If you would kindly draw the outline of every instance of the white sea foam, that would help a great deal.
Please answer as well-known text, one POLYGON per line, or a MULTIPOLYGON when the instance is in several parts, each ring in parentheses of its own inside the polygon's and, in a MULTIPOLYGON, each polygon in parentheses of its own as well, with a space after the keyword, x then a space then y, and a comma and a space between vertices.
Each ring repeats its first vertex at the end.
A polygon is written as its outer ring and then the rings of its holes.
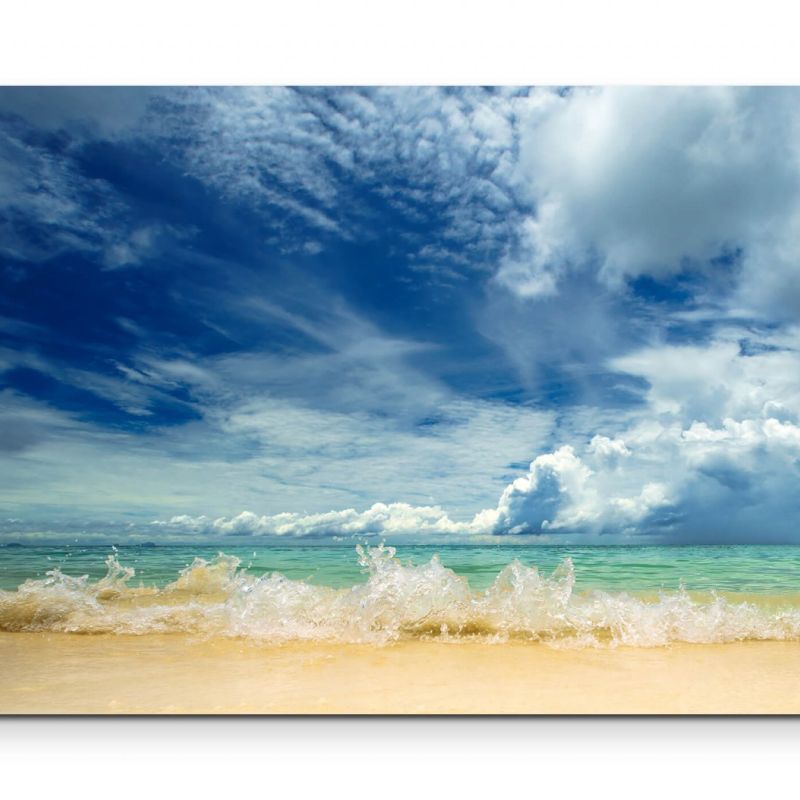
POLYGON ((107 574, 97 582, 51 570, 44 579, 25 581, 17 590, 0 592, 0 629, 7 631, 44 631, 135 634, 187 632, 207 636, 242 637, 272 642, 302 640, 383 643, 405 638, 482 638, 492 641, 524 639, 560 646, 655 646, 678 642, 710 643, 749 640, 800 640, 800 608, 790 604, 780 607, 728 600, 718 596, 701 601, 680 590, 647 600, 625 593, 575 592, 575 568, 568 558, 549 576, 516 560, 506 566, 486 591, 472 591, 466 579, 443 566, 437 557, 417 567, 400 563, 392 547, 358 548, 358 559, 368 580, 343 590, 320 586, 274 573, 256 577, 241 569, 239 559, 222 554, 209 561, 198 558, 164 589, 128 587, 135 570, 121 565, 113 554, 106 559, 107 574))

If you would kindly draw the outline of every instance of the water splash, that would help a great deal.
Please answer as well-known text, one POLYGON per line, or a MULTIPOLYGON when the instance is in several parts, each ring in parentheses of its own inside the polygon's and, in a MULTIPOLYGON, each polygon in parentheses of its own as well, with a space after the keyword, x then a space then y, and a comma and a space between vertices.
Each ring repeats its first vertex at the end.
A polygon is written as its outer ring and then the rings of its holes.
POLYGON ((271 642, 301 640, 382 643, 411 638, 480 639, 489 641, 530 640, 557 646, 657 646, 677 642, 724 642, 748 640, 800 640, 800 608, 790 605, 776 609, 714 596, 701 602, 682 589, 648 600, 622 592, 575 592, 575 567, 568 557, 549 575, 513 559, 485 591, 472 591, 466 579, 442 565, 437 556, 420 565, 401 564, 393 547, 356 548, 358 560, 367 581, 342 590, 289 579, 278 573, 255 576, 242 569, 238 558, 222 554, 211 560, 198 558, 162 589, 129 586, 136 571, 120 564, 113 553, 106 560, 106 575, 96 582, 50 570, 43 579, 27 580, 14 591, 0 591, 0 630, 136 634, 185 632, 207 636, 241 637, 271 642))

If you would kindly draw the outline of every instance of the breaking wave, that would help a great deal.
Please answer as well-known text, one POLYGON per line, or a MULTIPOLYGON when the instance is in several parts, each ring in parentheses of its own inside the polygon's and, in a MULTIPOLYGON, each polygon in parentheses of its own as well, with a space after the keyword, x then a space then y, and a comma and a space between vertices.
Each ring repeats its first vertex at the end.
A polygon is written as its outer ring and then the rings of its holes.
POLYGON ((136 571, 120 564, 114 555, 107 556, 107 574, 96 582, 50 570, 43 579, 28 579, 14 591, 0 591, 0 630, 130 634, 175 633, 246 638, 271 642, 318 640, 380 644, 408 638, 477 639, 492 641, 531 640, 558 646, 659 646, 674 642, 715 643, 748 640, 800 640, 800 607, 789 605, 779 608, 748 602, 735 602, 716 595, 700 600, 681 589, 650 599, 603 591, 575 592, 575 567, 568 557, 548 576, 514 559, 485 591, 472 591, 466 579, 442 565, 437 556, 419 566, 401 564, 392 547, 358 548, 358 559, 368 580, 343 590, 320 586, 274 573, 256 576, 241 568, 238 558, 222 554, 211 560, 197 559, 164 588, 128 586, 136 571))

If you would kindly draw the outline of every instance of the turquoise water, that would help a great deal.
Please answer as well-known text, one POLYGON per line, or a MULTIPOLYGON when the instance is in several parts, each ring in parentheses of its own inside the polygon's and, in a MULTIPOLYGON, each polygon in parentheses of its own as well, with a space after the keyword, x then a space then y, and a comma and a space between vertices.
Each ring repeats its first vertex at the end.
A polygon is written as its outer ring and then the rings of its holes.
POLYGON ((677 642, 702 643, 757 640, 800 641, 800 546, 624 546, 600 547, 500 545, 453 545, 353 548, 346 546, 224 546, 224 556, 219 547, 177 546, 79 547, 0 547, 0 631, 146 635, 168 633, 247 638, 277 643, 301 639, 383 644, 405 638, 482 638, 494 642, 516 639, 570 646, 659 646, 677 642))
MULTIPOLYGON (((770 545, 701 546, 510 546, 501 544, 485 546, 456 545, 444 546, 397 546, 397 557, 403 564, 424 565, 437 553, 442 564, 467 579, 472 590, 487 589, 505 566, 516 559, 528 566, 534 566, 544 573, 550 573, 568 556, 574 564, 576 592, 595 589, 606 591, 651 592, 678 590, 682 586, 689 591, 779 595, 800 593, 800 546, 770 545)), ((135 569, 135 577, 129 584, 161 587, 175 580, 180 571, 191 565, 196 556, 210 560, 221 552, 238 558, 247 572, 255 576, 276 572, 294 580, 302 580, 315 585, 342 588, 365 582, 368 577, 352 546, 188 546, 119 547, 114 551, 121 565, 135 569)), ((113 551, 111 547, 75 547, 0 547, 0 589, 13 590, 28 578, 43 578, 48 571, 57 568, 66 575, 76 576, 88 575, 93 582, 106 574, 105 558, 113 551)))

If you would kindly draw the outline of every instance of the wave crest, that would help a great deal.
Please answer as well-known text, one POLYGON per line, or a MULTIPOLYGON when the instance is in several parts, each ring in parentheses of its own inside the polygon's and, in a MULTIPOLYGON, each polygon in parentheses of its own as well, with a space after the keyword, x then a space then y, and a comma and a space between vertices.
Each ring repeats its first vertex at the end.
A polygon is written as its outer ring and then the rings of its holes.
POLYGON ((682 589, 649 601, 626 593, 575 592, 575 568, 568 557, 549 576, 515 559, 506 566, 487 590, 473 592, 466 579, 442 565, 437 556, 421 565, 401 564, 393 548, 382 546, 355 549, 367 581, 342 590, 289 579, 278 573, 255 576, 242 569, 239 559, 221 553, 212 560, 198 558, 162 589, 128 586, 136 571, 120 564, 114 554, 106 559, 107 574, 96 582, 50 570, 43 579, 28 579, 13 592, 0 591, 0 630, 135 634, 180 633, 248 638, 272 642, 299 640, 384 643, 406 638, 483 639, 494 641, 525 639, 560 646, 593 646, 612 645, 656 646, 677 642, 715 642, 800 639, 800 608, 790 606, 777 610, 715 596, 700 602, 682 589))

